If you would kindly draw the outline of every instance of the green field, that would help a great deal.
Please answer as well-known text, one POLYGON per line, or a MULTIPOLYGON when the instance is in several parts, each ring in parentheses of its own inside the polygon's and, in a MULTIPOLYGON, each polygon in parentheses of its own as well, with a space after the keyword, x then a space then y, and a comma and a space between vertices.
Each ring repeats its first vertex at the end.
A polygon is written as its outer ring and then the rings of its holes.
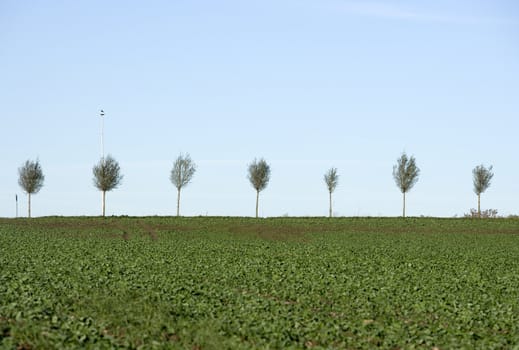
POLYGON ((0 349, 87 348, 264 349, 268 348, 407 349, 519 349, 519 220, 352 218, 337 219, 307 218, 250 219, 246 218, 72 218, 0 219, 0 349))

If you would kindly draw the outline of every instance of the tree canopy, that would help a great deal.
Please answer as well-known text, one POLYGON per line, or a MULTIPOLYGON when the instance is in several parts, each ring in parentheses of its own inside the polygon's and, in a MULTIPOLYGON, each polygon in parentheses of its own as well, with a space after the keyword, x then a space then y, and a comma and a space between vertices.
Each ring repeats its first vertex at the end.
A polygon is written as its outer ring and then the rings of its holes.
POLYGON ((39 160, 33 161, 27 160, 18 170, 19 176, 18 183, 27 194, 34 194, 38 193, 43 186, 45 177, 44 177, 42 169, 39 160))
POLYGON ((175 161, 170 175, 170 179, 174 186, 179 190, 185 186, 190 183, 196 171, 196 165, 192 160, 189 154, 184 155, 180 154, 175 161))
POLYGON ((265 160, 262 158, 258 160, 255 159, 249 166, 248 169, 248 178, 254 188, 259 192, 266 188, 269 182, 270 178, 270 167, 265 160))
POLYGON ((330 193, 334 192, 334 191, 338 184, 338 180, 339 176, 337 173, 337 169, 335 168, 330 168, 326 174, 325 172, 324 179, 324 180, 328 189, 330 193))
POLYGON ((421 170, 417 167, 415 158, 412 156, 408 157, 405 151, 397 161, 397 164, 393 168, 393 176, 396 184, 402 193, 406 193, 416 184, 421 170))
POLYGON ((492 179, 494 175, 492 171, 494 167, 490 166, 487 168, 483 165, 477 165, 473 170, 473 178, 474 192, 479 195, 487 190, 491 183, 491 179, 492 179))
POLYGON ((101 158, 98 164, 93 167, 93 174, 94 176, 93 181, 95 186, 101 191, 105 192, 110 191, 116 188, 121 184, 123 177, 121 173, 120 167, 118 163, 112 156, 109 155, 101 158))

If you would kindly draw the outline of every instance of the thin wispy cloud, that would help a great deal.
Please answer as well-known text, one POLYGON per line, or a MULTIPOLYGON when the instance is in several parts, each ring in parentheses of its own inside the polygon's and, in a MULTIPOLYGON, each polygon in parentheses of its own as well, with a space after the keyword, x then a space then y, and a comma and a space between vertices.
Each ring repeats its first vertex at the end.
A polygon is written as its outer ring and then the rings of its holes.
POLYGON ((506 19, 457 15, 453 15, 444 13, 435 13, 407 8, 403 6, 388 2, 352 1, 337 3, 337 9, 349 14, 370 17, 375 17, 384 19, 401 20, 420 22, 434 22, 460 24, 481 24, 506 23, 511 22, 506 19))

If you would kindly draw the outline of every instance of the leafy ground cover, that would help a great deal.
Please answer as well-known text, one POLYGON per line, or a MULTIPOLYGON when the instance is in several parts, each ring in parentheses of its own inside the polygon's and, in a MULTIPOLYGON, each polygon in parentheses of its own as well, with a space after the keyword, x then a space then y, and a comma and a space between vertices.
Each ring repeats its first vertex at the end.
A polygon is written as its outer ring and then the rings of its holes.
POLYGON ((385 218, 282 218, 258 220, 245 218, 67 218, 52 217, 36 219, 0 219, 0 348, 34 349, 49 348, 138 348, 223 349, 287 348, 388 349, 519 349, 519 221, 511 219, 482 220, 410 218, 405 220, 385 218))

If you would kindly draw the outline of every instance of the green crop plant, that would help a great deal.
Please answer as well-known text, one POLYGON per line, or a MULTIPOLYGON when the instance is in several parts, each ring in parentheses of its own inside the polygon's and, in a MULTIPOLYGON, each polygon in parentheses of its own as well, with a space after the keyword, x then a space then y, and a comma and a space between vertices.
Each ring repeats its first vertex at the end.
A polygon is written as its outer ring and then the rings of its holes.
POLYGON ((358 349, 384 348, 421 349, 515 349, 519 343, 519 222, 512 219, 483 220, 410 218, 404 221, 394 218, 274 218, 260 221, 244 218, 52 218, 26 220, 0 219, 0 348, 72 348, 257 349, 267 348, 358 349))

